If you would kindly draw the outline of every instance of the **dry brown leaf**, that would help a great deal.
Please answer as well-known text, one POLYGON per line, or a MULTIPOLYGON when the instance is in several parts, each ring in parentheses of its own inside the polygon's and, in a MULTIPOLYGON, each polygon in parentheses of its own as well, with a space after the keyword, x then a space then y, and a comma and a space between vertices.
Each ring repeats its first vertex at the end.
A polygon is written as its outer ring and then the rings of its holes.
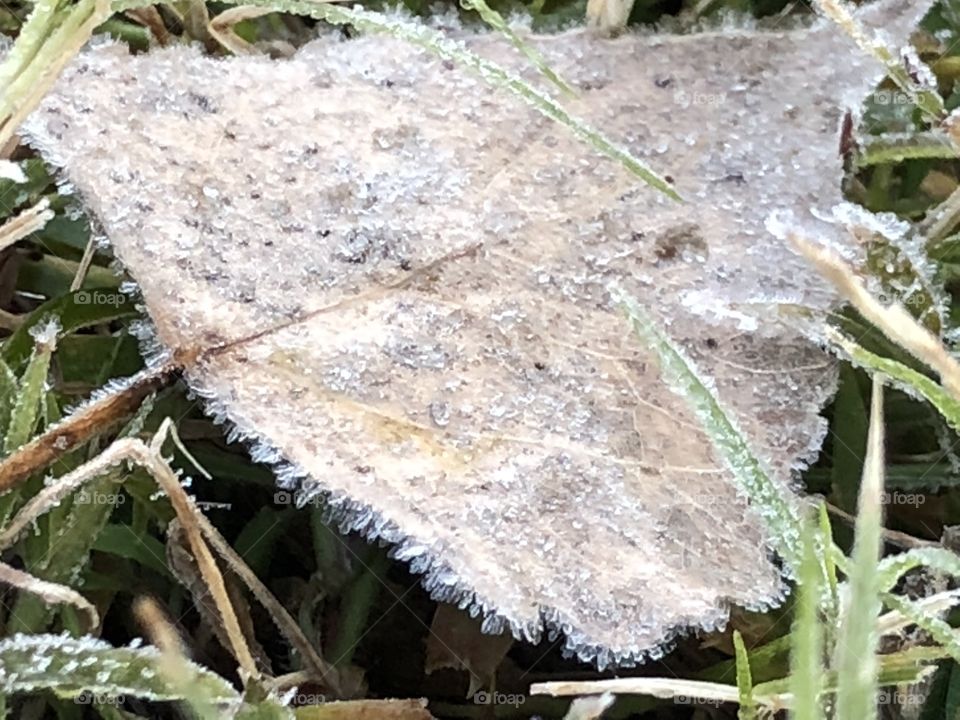
POLYGON ((338 702, 330 702, 297 708, 297 720, 432 720, 433 717, 426 707, 426 701, 419 699, 391 699, 387 700, 362 700, 338 702))
POLYGON ((266 8, 246 6, 240 6, 231 8, 220 13, 209 22, 208 28, 209 34, 224 47, 237 55, 258 54, 259 50, 252 44, 240 37, 233 29, 235 25, 243 21, 260 17, 271 13, 272 11, 266 8))
MULTIPOLYGON (((659 653, 679 631, 722 625, 730 603, 757 609, 781 599, 784 585, 766 547, 763 524, 738 497, 730 474, 682 401, 661 384, 654 356, 633 337, 606 289, 614 282, 651 309, 705 374, 783 487, 815 455, 826 428, 817 411, 835 388, 831 360, 773 318, 777 301, 826 307, 834 298, 810 267, 763 228, 774 211, 791 214, 811 233, 842 244, 848 235, 824 218, 841 202, 838 127, 845 108, 856 108, 884 71, 836 28, 823 22, 814 29, 673 36, 630 35, 605 43, 577 31, 534 41, 551 66, 580 91, 571 108, 674 179, 684 205, 655 193, 536 113, 457 67, 390 38, 318 39, 289 61, 205 58, 195 49, 173 48, 131 58, 115 46, 79 58, 27 126, 30 139, 80 191, 142 290, 160 348, 171 349, 212 412, 258 443, 257 458, 280 465, 282 481, 326 496, 342 526, 391 541, 435 596, 483 613, 485 630, 538 639, 545 625, 566 633, 566 649, 601 665, 632 662, 659 653)), ((863 22, 901 43, 929 3, 886 0, 861 12, 863 22)), ((538 81, 536 72, 498 36, 463 36, 468 47, 538 81)))
POLYGON ((510 634, 491 635, 482 633, 480 620, 469 616, 466 612, 448 604, 440 604, 435 611, 426 645, 424 671, 428 674, 444 669, 464 670, 470 674, 470 681, 466 697, 472 697, 481 687, 490 687, 497 669, 513 642, 510 634))
POLYGON ((125 16, 150 30, 152 36, 160 46, 166 46, 170 41, 170 33, 167 29, 159 10, 154 6, 147 6, 147 7, 131 9, 124 12, 125 16))

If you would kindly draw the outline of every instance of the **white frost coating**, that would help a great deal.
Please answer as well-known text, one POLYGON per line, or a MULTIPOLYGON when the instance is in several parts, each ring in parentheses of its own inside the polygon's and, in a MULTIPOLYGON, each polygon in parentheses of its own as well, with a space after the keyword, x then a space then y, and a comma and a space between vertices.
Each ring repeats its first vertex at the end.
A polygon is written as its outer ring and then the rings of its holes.
POLYGON ((881 236, 894 243, 898 243, 905 238, 912 228, 908 222, 902 220, 892 213, 873 214, 862 207, 851 203, 845 202, 832 207, 832 219, 842 226, 850 228, 861 227, 881 236))
POLYGON ((114 378, 109 380, 103 385, 92 392, 87 399, 69 407, 65 410, 63 419, 48 429, 53 430, 62 423, 69 421, 72 416, 109 397, 122 392, 138 383, 151 374, 157 366, 169 360, 169 353, 165 351, 162 357, 157 358, 156 363, 147 362, 147 367, 133 376, 121 378, 114 378))
MULTIPOLYGON (((739 311, 730 306, 722 305, 715 294, 703 291, 695 290, 683 294, 681 301, 682 305, 687 308, 693 313, 707 318, 734 321, 739 330, 750 332, 756 332, 759 328, 759 323, 756 317, 739 311)), ((765 303, 766 308, 770 306, 765 303)))
POLYGON ((29 334, 34 340, 36 345, 44 348, 51 352, 55 347, 61 330, 61 326, 57 318, 51 318, 38 323, 29 329, 29 334))
POLYGON ((913 80, 923 89, 934 93, 938 93, 938 85, 936 77, 932 70, 926 63, 922 61, 914 46, 907 45, 901 49, 901 57, 913 80))
POLYGON ((850 234, 848 228, 837 220, 834 214, 836 208, 845 204, 841 203, 822 209, 816 206, 807 207, 802 215, 790 210, 774 210, 764 221, 765 230, 782 243, 788 244, 791 235, 796 235, 810 241, 818 242, 828 247, 832 251, 849 260, 861 257, 861 249, 849 242, 850 234))
POLYGON ((0 179, 5 179, 17 183, 26 183, 28 179, 19 164, 13 162, 8 160, 0 160, 0 179))
MULTIPOLYGON (((629 335, 605 288, 614 281, 654 311, 664 328, 706 374, 782 487, 792 488, 792 471, 813 459, 826 426, 816 413, 836 384, 829 362, 805 340, 771 324, 765 300, 787 298, 824 308, 834 299, 808 266, 769 237, 763 222, 779 207, 806 219, 813 235, 842 246, 846 236, 811 213, 841 203, 835 133, 845 96, 859 101, 883 72, 832 27, 782 33, 627 37, 605 44, 576 33, 533 40, 547 60, 582 95, 571 109, 658 168, 670 172, 689 203, 680 206, 649 190, 544 119, 452 65, 391 40, 317 41, 287 63, 249 57, 216 62, 182 47, 130 59, 112 47, 81 57, 26 129, 34 142, 75 184, 138 283, 156 328, 139 329, 151 355, 165 347, 198 359, 187 367, 186 381, 233 437, 255 443, 254 456, 277 467, 282 485, 325 496, 333 523, 393 545, 432 593, 526 639, 563 632, 567 651, 602 665, 628 664, 659 655, 680 632, 722 625, 730 603, 759 608, 779 601, 785 589, 765 547, 764 532, 681 401, 662 386, 652 354, 629 335), (758 331, 745 332, 727 317, 710 324, 678 302, 684 296, 749 316, 758 331), (116 146, 111 156, 102 151, 105 132, 116 146)), ((533 81, 540 80, 500 39, 463 35, 463 43, 533 81)), ((893 3, 892 28, 910 25, 918 12, 893 3)))

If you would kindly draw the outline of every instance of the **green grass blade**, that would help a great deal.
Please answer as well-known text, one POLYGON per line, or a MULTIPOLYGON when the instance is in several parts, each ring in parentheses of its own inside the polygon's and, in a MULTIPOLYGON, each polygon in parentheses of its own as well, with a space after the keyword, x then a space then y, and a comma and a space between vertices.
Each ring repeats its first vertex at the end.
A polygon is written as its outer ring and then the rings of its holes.
MULTIPOLYGON (((56 26, 58 21, 57 15, 62 6, 61 0, 39 0, 33 7, 27 19, 20 28, 16 41, 0 67, 0 92, 6 95, 10 85, 16 77, 23 73, 40 50, 48 36, 56 26)), ((6 111, 9 101, 4 101, 0 106, 0 110, 6 111)))
POLYGON ((379 548, 374 547, 371 551, 354 581, 343 595, 343 613, 329 655, 336 667, 346 667, 352 662, 354 652, 364 634, 369 628, 369 615, 384 584, 384 579, 389 568, 389 561, 385 553, 379 548))
POLYGON ((904 574, 918 567, 929 567, 955 577, 960 577, 960 556, 946 549, 932 548, 915 548, 883 559, 879 566, 879 586, 882 592, 886 592, 892 589, 904 574))
POLYGON ((739 631, 733 630, 733 641, 735 649, 736 665, 736 675, 739 698, 739 707, 738 716, 739 720, 757 720, 757 710, 753 695, 753 685, 749 657, 741 635, 739 631))
POLYGON ((824 717, 821 695, 823 691, 825 670, 823 662, 824 643, 823 628, 818 615, 822 578, 817 557, 817 541, 813 527, 805 527, 803 537, 803 555, 798 581, 796 613, 792 633, 790 690, 795 700, 793 711, 793 720, 820 720, 824 717))
MULTIPOLYGON (((943 708, 944 716, 945 720, 960 720, 960 665, 953 661, 950 668, 950 674, 946 696, 943 708)), ((939 715, 936 720, 941 720, 939 715)), ((921 720, 926 720, 926 718, 921 718, 921 720)))
MULTIPOLYGON (((751 654, 752 661, 751 665, 754 682, 767 682, 785 676, 789 673, 790 635, 784 635, 761 646, 752 649, 751 654)), ((721 661, 693 675, 694 679, 719 683, 727 680, 736 673, 736 659, 721 661)))
POLYGON ((0 144, 6 144, 13 136, 20 124, 39 103, 47 90, 51 87, 62 70, 87 42, 98 25, 109 16, 109 0, 80 0, 76 3, 42 2, 36 25, 30 27, 26 37, 21 33, 0 72, 0 144))
POLYGON ((623 305, 634 330, 644 342, 658 357, 664 382, 675 393, 686 400, 706 433, 731 471, 740 491, 749 498, 766 523, 774 547, 796 574, 802 553, 800 546, 801 522, 797 506, 772 479, 764 463, 754 455, 743 434, 720 405, 708 380, 704 379, 693 364, 670 338, 662 332, 648 315, 636 302, 615 290, 614 295, 623 305))
POLYGON ((138 534, 127 524, 109 524, 101 528, 93 541, 91 549, 131 560, 161 576, 173 580, 173 576, 166 565, 166 551, 162 543, 152 536, 138 534))
POLYGON ((838 333, 830 333, 830 339, 856 364, 873 373, 880 373, 887 376, 908 393, 924 398, 936 408, 953 429, 960 431, 960 400, 954 398, 937 382, 897 361, 881 357, 867 350, 848 338, 838 333))
POLYGON ((957 148, 946 134, 939 132, 922 132, 918 133, 899 133, 865 137, 863 151, 856 159, 857 167, 863 167, 882 164, 898 164, 907 160, 928 159, 955 160, 957 156, 957 148))
POLYGON ((835 620, 834 613, 839 605, 839 583, 837 575, 837 560, 843 561, 847 558, 832 540, 832 530, 826 503, 820 503, 818 511, 819 527, 819 537, 826 546, 821 562, 824 566, 827 589, 826 595, 830 600, 823 609, 828 615, 830 620, 835 620))
MULTIPOLYGON (((23 538, 21 553, 26 571, 36 577, 53 583, 71 585, 80 574, 89 557, 91 547, 116 507, 127 501, 116 481, 121 471, 114 470, 104 476, 93 481, 69 499, 65 499, 49 510, 36 524, 37 531, 23 538)), ((57 611, 42 599, 32 594, 20 593, 13 605, 7 632, 40 633, 48 626, 57 611)), ((72 467, 80 459, 74 456, 64 460, 65 467, 72 467)))
POLYGON ((955 661, 960 662, 960 634, 945 621, 916 606, 913 602, 905 600, 895 595, 887 594, 883 596, 884 604, 908 618, 920 628, 928 633, 938 644, 944 648, 955 661))
POLYGON ((19 391, 19 385, 16 377, 8 365, 0 358, 0 437, 5 436, 8 429, 10 420, 15 406, 19 391))
MULTIPOLYGON (((906 651, 878 656, 878 670, 876 683, 877 687, 915 683, 934 672, 936 668, 935 662, 949 655, 940 647, 915 647, 906 651)), ((783 678, 754 686, 754 697, 761 698, 789 693, 793 679, 783 678)), ((837 694, 843 681, 840 674, 834 670, 824 674, 823 692, 828 695, 837 694)), ((840 715, 834 714, 833 718, 838 719, 840 715)))
POLYGON ((875 623, 880 612, 878 563, 881 545, 883 474, 884 450, 883 384, 875 377, 871 397, 871 416, 866 456, 861 487, 848 589, 835 655, 834 665, 838 674, 838 688, 836 702, 836 719, 841 720, 869 720, 877 717, 876 694, 878 687, 878 663, 876 655, 879 638, 875 623))
POLYGON ((51 323, 34 333, 33 338, 35 342, 34 352, 20 381, 18 395, 10 416, 9 423, 3 442, 3 455, 7 455, 29 441, 33 434, 40 414, 46 392, 46 384, 52 355, 56 346, 56 340, 59 327, 56 323, 51 323))
POLYGON ((114 288, 100 288, 79 290, 47 302, 35 309, 17 331, 4 341, 0 355, 16 372, 27 359, 33 346, 31 330, 53 318, 59 323, 61 335, 83 328, 137 315, 136 300, 114 288))
MULTIPOLYGON (((861 395, 858 373, 854 368, 844 364, 840 370, 840 384, 834 403, 834 419, 832 427, 833 448, 831 474, 831 484, 833 501, 843 510, 849 513, 855 512, 859 482, 862 473, 868 426, 868 417, 861 395)), ((849 538, 843 538, 845 547, 849 538)))
POLYGON ((504 35, 544 76, 560 90, 570 96, 575 96, 573 89, 552 70, 538 51, 520 38, 506 23, 500 13, 493 9, 483 0, 461 0, 462 7, 477 12, 483 20, 487 24, 504 35))
POLYGON ((262 507, 258 512, 242 529, 233 543, 234 548, 252 570, 260 577, 266 574, 278 543, 282 541, 289 529, 289 524, 292 519, 292 511, 280 511, 267 507, 262 507))

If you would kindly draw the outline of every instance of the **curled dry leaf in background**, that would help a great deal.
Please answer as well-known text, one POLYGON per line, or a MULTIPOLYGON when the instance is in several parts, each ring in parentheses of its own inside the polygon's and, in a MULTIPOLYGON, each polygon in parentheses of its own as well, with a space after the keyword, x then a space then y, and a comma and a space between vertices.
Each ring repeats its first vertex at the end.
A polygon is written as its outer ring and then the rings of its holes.
POLYGON ((297 717, 306 720, 432 720, 433 717, 427 709, 425 700, 409 699, 390 699, 386 700, 363 700, 340 702, 326 702, 314 705, 297 708, 297 717))
MULTIPOLYGON (((661 384, 655 357, 636 340, 607 290, 613 282, 647 306, 705 374, 784 488, 794 470, 814 458, 826 428, 817 412, 834 389, 835 373, 827 357, 773 318, 777 301, 826 307, 832 296, 805 263, 763 229, 771 212, 788 211, 829 239, 845 243, 843 229, 815 219, 841 202, 838 127, 845 108, 857 108, 884 70, 824 21, 813 29, 678 36, 631 35, 605 42, 577 32, 532 40, 553 68, 579 91, 568 106, 674 179, 684 204, 653 191, 531 109, 457 66, 388 37, 316 40, 287 62, 259 58, 213 59, 182 46, 130 58, 122 47, 101 47, 78 58, 27 125, 27 137, 76 187, 141 289, 160 344, 186 363, 188 381, 241 436, 257 441, 256 457, 279 465, 283 482, 326 494, 344 528, 388 539, 436 597, 482 611, 485 630, 538 639, 545 625, 565 632, 567 649, 601 665, 632 662, 660 652, 679 631, 723 624, 730 603, 755 608, 780 601, 785 586, 765 544, 764 524, 737 495, 730 474, 681 400, 661 384)), ((861 12, 866 25, 884 28, 888 42, 903 43, 929 3, 886 0, 861 12)), ((539 82, 523 57, 496 35, 463 35, 469 48, 539 82)))
POLYGON ((512 645, 512 639, 508 633, 494 635, 482 633, 481 621, 448 604, 439 604, 433 618, 425 648, 424 671, 427 675, 446 668, 469 673, 469 684, 466 697, 472 697, 481 687, 493 687, 497 669, 512 645))

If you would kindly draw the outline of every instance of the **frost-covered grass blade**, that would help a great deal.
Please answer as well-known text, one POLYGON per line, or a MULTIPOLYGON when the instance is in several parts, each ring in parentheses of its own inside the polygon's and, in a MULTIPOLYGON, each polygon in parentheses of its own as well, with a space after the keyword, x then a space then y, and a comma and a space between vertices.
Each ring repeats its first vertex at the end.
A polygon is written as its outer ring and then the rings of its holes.
POLYGON ((814 527, 812 523, 804 527, 803 540, 803 555, 798 580, 796 612, 791 637, 790 690, 795 699, 794 720, 822 720, 824 713, 821 696, 825 682, 825 670, 823 661, 824 629, 820 619, 820 606, 822 577, 819 568, 814 527))
POLYGON ((47 388, 46 384, 52 356, 55 349, 59 327, 54 321, 38 329, 33 335, 35 345, 33 354, 19 382, 17 399, 10 413, 2 448, 2 455, 7 455, 26 443, 32 436, 42 409, 47 388))
POLYGON ((575 92, 549 65, 538 51, 523 40, 505 21, 501 14, 492 8, 483 0, 461 0, 461 4, 468 9, 476 11, 487 24, 505 35, 518 50, 524 54, 527 58, 541 73, 545 77, 561 91, 569 96, 575 96, 575 92))
POLYGON ((878 563, 881 549, 881 539, 884 448, 883 387, 881 379, 874 379, 867 450, 861 487, 849 581, 843 601, 840 629, 834 653, 834 666, 838 674, 836 713, 838 718, 866 720, 877 716, 875 696, 877 689, 878 663, 876 656, 879 638, 876 628, 876 620, 880 612, 878 563))
POLYGON ((865 349, 841 333, 828 329, 827 337, 849 357, 854 363, 875 373, 881 373, 909 392, 925 399, 932 404, 955 430, 960 430, 960 400, 935 381, 897 361, 877 355, 865 349))
POLYGON ((95 29, 109 15, 109 0, 82 0, 74 5, 56 0, 44 0, 36 5, 22 28, 17 42, 0 67, 0 144, 6 144, 11 139, 21 123, 36 106, 56 79, 59 73, 89 39, 95 29))
MULTIPOLYGON (((158 668, 159 654, 155 648, 145 647, 114 648, 105 642, 91 638, 75 638, 64 635, 14 636, 0 642, 0 691, 8 694, 49 690, 63 696, 76 696, 84 691, 111 696, 128 696, 156 700, 178 700, 183 695, 173 690, 163 678, 158 668)), ((183 668, 194 684, 210 697, 225 703, 237 703, 239 695, 226 680, 188 661, 183 668)))
POLYGON ((937 91, 933 74, 915 55, 911 55, 905 60, 901 58, 901 49, 897 47, 889 47, 882 36, 870 33, 859 23, 846 0, 816 0, 815 6, 840 27, 867 53, 871 54, 885 66, 890 78, 902 92, 906 94, 932 123, 938 123, 946 114, 943 99, 937 91))
POLYGON ((948 653, 956 662, 960 663, 960 635, 957 630, 940 617, 926 609, 917 607, 916 603, 891 594, 884 594, 883 599, 884 604, 896 611, 930 635, 935 642, 948 653))

